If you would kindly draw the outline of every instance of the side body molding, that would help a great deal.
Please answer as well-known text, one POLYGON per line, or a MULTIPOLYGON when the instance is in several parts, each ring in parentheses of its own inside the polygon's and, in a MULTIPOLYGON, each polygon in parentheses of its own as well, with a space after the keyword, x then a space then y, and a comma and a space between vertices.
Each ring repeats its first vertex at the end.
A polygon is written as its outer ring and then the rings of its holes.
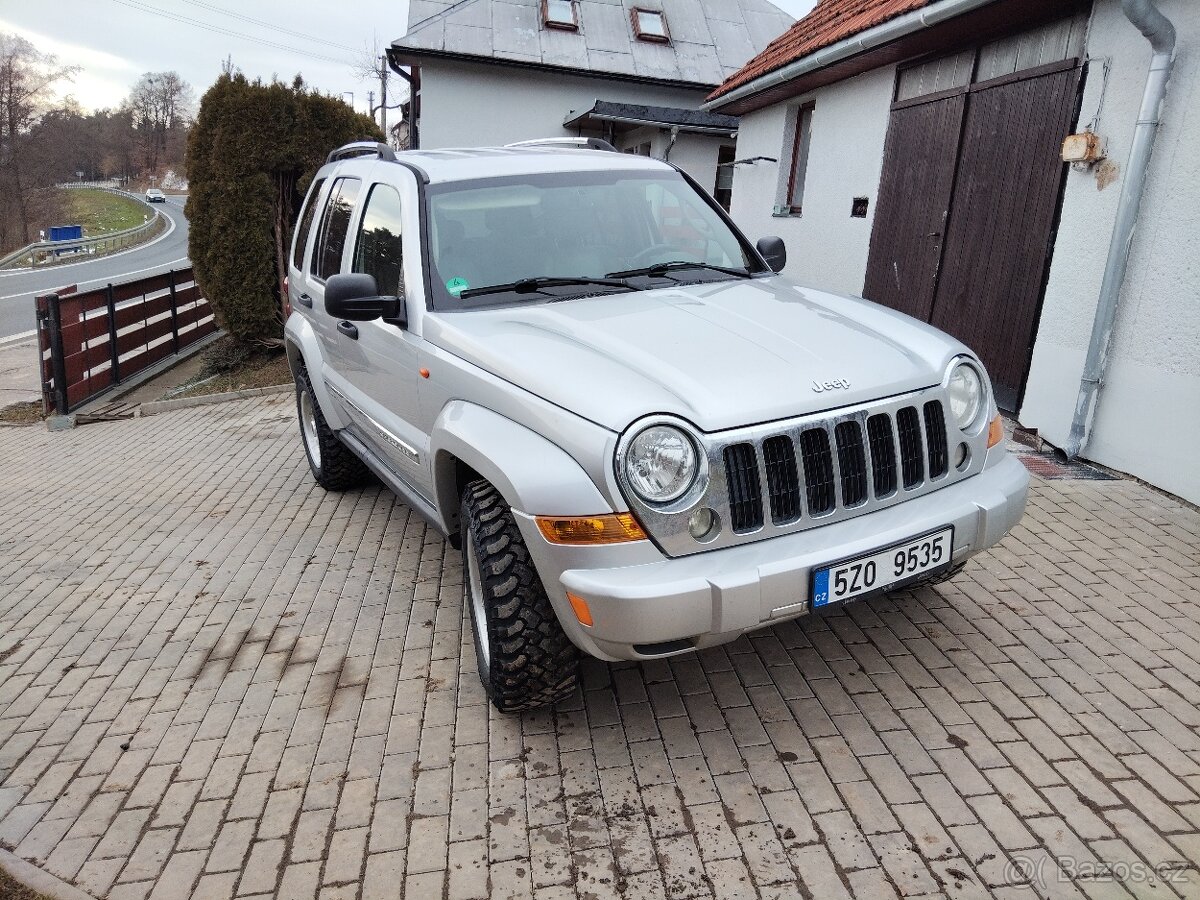
POLYGON ((453 534, 457 522, 459 505, 456 458, 492 483, 512 508, 534 515, 591 515, 613 512, 611 507, 585 472, 567 452, 527 428, 488 409, 456 399, 447 404, 437 418, 433 429, 430 451, 433 466, 437 504, 453 534))
POLYGON ((341 406, 327 389, 323 375, 323 358, 319 342, 311 324, 302 315, 292 314, 288 319, 285 329, 285 346, 293 377, 300 363, 308 370, 313 392, 321 411, 330 427, 337 431, 351 424, 344 418, 341 406))

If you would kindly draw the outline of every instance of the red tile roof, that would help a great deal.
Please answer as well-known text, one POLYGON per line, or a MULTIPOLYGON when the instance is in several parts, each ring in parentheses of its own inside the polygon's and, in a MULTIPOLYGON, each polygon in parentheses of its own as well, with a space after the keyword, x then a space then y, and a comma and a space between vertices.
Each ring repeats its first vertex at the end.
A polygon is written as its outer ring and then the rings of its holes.
POLYGON ((716 89, 708 99, 714 99, 781 67, 841 40, 864 31, 888 20, 929 4, 933 0, 819 0, 818 4, 808 15, 797 21, 783 34, 716 89))

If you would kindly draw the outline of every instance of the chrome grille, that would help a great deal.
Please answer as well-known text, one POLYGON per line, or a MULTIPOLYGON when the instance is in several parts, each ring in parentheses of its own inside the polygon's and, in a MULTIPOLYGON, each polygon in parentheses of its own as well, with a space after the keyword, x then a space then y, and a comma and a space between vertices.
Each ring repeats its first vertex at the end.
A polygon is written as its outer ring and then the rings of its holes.
POLYGON ((645 504, 627 491, 632 508, 652 538, 671 556, 687 555, 803 530, 889 507, 979 472, 987 458, 986 427, 968 436, 947 422, 944 410, 945 386, 937 386, 874 402, 823 413, 697 436, 708 476, 698 482, 699 490, 667 505, 645 504), (696 508, 712 508, 723 527, 716 538, 701 542, 689 535, 688 522, 696 508), (949 464, 950 451, 962 442, 970 447, 960 468, 949 464))

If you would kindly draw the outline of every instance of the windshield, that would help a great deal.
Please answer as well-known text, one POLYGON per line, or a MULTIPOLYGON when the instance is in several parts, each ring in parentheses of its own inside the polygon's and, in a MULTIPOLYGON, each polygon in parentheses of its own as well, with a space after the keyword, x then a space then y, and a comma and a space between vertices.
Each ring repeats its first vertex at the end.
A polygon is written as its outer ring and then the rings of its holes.
POLYGON ((762 270, 762 265, 706 199, 675 172, 606 172, 558 173, 445 184, 429 188, 429 246, 434 307, 444 311, 617 293, 671 284, 725 280, 762 270), (696 263, 644 271, 664 263, 696 263), (618 272, 619 284, 605 277, 618 272))

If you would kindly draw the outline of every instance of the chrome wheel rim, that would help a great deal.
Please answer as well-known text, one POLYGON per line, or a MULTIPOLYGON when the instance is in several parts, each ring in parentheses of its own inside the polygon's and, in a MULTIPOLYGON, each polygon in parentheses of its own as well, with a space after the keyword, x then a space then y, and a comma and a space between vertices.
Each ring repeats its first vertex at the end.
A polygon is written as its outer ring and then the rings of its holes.
POLYGON ((321 454, 318 437, 315 405, 308 390, 303 390, 300 395, 300 421, 303 438, 311 459, 318 469, 321 465, 321 454))
POLYGON ((474 544, 468 536, 466 554, 468 567, 467 592, 471 606, 472 622, 484 667, 490 670, 490 642, 488 632, 479 559, 474 544))

